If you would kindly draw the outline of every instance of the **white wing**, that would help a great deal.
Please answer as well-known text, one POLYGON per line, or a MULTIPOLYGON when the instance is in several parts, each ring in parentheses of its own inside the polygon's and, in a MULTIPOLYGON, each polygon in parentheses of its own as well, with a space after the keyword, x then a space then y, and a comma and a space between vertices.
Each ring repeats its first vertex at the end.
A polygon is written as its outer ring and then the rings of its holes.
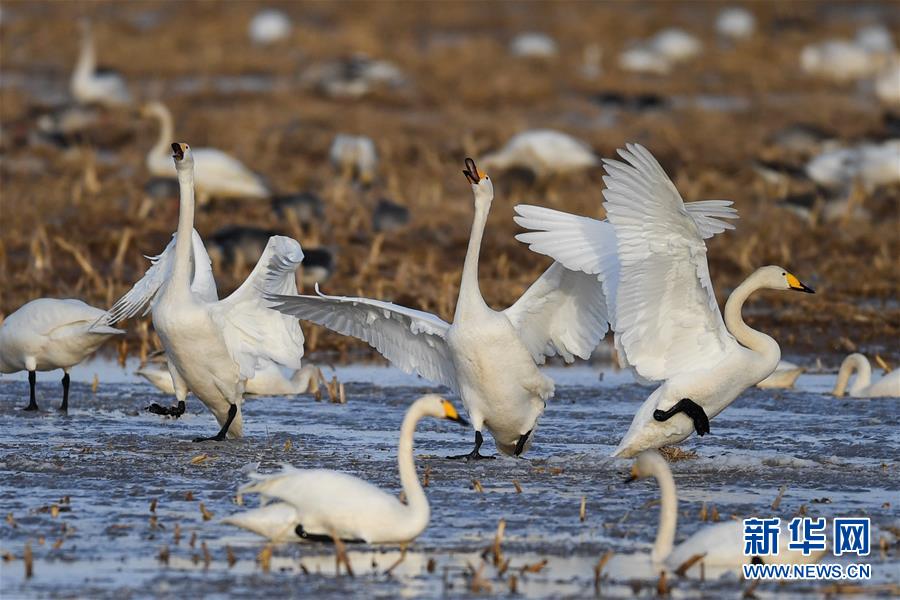
POLYGON ((566 362, 572 362, 575 355, 587 360, 608 330, 607 306, 601 282, 593 275, 567 269, 560 262, 554 262, 526 291, 515 304, 503 311, 514 327, 536 362, 541 365, 547 356, 561 355, 566 362))
MULTIPOLYGON (((616 231, 620 264, 620 279, 616 302, 616 344, 628 364, 632 365, 641 377, 652 380, 667 379, 676 374, 714 366, 725 354, 737 348, 737 343, 725 327, 709 276, 704 235, 715 228, 708 220, 698 224, 686 208, 677 190, 653 156, 641 145, 629 144, 620 154, 629 164, 611 160, 604 160, 606 170, 604 195, 607 214, 616 231)), ((716 216, 725 216, 718 210, 716 216)))
POLYGON ((446 341, 450 325, 436 316, 425 312, 407 308, 387 302, 363 298, 321 295, 316 285, 317 296, 298 296, 272 295, 267 298, 275 304, 273 308, 285 314, 315 323, 341 334, 351 336, 366 342, 399 368, 408 373, 414 372, 427 379, 447 386, 456 391, 457 385, 449 348, 446 341))
POLYGON ((252 378, 260 361, 271 361, 293 369, 300 369, 303 352, 304 337, 297 321, 270 309, 264 294, 297 294, 295 272, 302 262, 303 253, 299 243, 291 238, 283 236, 271 236, 255 268, 240 287, 228 297, 213 305, 211 314, 221 327, 229 353, 239 365, 242 377, 252 378))
MULTIPOLYGON (((150 310, 154 297, 161 286, 170 276, 174 266, 175 256, 175 234, 172 239, 161 254, 149 258, 151 265, 142 278, 109 309, 106 323, 112 324, 124 319, 132 318, 136 315, 145 316, 150 310)), ((192 230, 192 254, 194 269, 192 277, 191 290, 205 302, 216 302, 218 298, 210 260, 202 241, 196 230, 192 230)))

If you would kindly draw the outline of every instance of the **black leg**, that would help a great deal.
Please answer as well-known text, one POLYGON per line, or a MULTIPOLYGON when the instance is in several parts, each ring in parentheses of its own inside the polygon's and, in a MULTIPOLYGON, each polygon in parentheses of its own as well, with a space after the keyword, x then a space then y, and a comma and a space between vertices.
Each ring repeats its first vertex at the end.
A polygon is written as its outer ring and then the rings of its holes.
POLYGON ((220 430, 215 436, 203 438, 197 438, 193 440, 194 442, 215 441, 225 441, 227 433, 237 413, 237 405, 231 403, 226 421, 220 430))
POLYGON ((177 406, 165 407, 155 403, 149 406, 146 410, 154 414, 165 416, 170 416, 176 419, 183 415, 186 409, 185 401, 178 401, 177 406))
POLYGON ((494 459, 494 456, 484 456, 479 453, 480 448, 483 443, 483 437, 481 431, 475 431, 475 445, 472 451, 467 454, 446 457, 449 459, 463 459, 467 462, 474 460, 490 459, 494 459))
POLYGON ((663 422, 669 419, 680 412, 684 412, 693 421, 694 427, 698 435, 702 436, 710 432, 709 420, 703 408, 689 398, 683 398, 671 408, 667 411, 655 410, 653 414, 654 419, 658 421, 663 422))
POLYGON ((70 382, 70 377, 69 373, 65 372, 62 380, 63 390, 63 398, 62 403, 58 409, 62 412, 68 412, 68 405, 70 382))
POLYGON ((524 447, 528 439, 532 433, 533 429, 522 435, 521 434, 515 448, 514 455, 517 457, 521 455, 524 450, 524 447))
POLYGON ((30 401, 28 405, 24 410, 27 411, 35 411, 39 410, 36 401, 36 371, 29 371, 28 377, 30 388, 30 401))

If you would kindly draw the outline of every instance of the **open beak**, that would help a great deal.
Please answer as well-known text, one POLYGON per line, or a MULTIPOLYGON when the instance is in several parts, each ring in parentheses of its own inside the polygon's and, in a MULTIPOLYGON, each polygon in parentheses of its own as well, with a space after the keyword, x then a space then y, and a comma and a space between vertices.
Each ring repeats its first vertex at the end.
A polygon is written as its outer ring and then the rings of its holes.
POLYGON ((470 182, 474 185, 478 185, 480 181, 479 171, 478 170, 473 159, 471 158, 466 158, 465 163, 466 169, 462 172, 470 182))
POLYGON ((172 143, 173 157, 176 161, 181 161, 184 157, 184 150, 180 143, 172 143))

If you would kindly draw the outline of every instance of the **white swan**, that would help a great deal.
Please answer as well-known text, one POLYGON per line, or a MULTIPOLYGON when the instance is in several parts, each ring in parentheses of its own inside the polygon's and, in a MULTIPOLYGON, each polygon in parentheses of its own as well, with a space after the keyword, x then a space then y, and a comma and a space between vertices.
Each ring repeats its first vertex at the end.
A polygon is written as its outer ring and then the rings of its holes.
POLYGON ((863 143, 852 146, 843 146, 831 147, 815 156, 805 166, 806 175, 817 184, 826 188, 847 190, 858 181, 868 193, 880 187, 900 183, 900 169, 896 168, 900 160, 900 139, 889 139, 879 143, 863 143))
POLYGON ((110 309, 109 323, 131 317, 148 309, 167 356, 179 403, 175 413, 184 413, 184 400, 189 389, 212 411, 222 428, 217 435, 206 439, 217 440, 242 436, 241 402, 247 380, 253 377, 262 361, 273 362, 292 369, 299 369, 304 339, 297 322, 266 308, 261 295, 265 292, 296 293, 295 272, 304 257, 298 242, 286 237, 273 236, 248 279, 231 296, 219 301, 210 293, 208 281, 209 260, 200 250, 202 243, 194 230, 193 161, 189 145, 172 143, 181 196, 178 227, 174 241, 154 262, 143 278, 110 309))
POLYGON ((699 572, 701 568, 732 568, 752 562, 783 564, 800 564, 817 562, 827 551, 815 551, 805 557, 801 551, 790 550, 788 546, 790 539, 788 527, 781 527, 777 556, 744 556, 743 522, 738 520, 724 522, 704 527, 675 547, 674 543, 677 523, 678 507, 677 491, 672 474, 665 460, 654 450, 647 450, 639 454, 632 468, 630 481, 653 476, 658 481, 661 496, 659 524, 655 541, 649 558, 653 564, 674 571, 698 555, 702 557, 687 569, 685 573, 699 572))
POLYGON ((114 107, 131 104, 132 99, 125 82, 121 75, 109 70, 98 70, 91 23, 85 20, 80 23, 82 37, 79 58, 71 78, 70 87, 72 95, 79 104, 95 104, 114 107))
MULTIPOLYGON (((271 197, 271 192, 261 178, 238 160, 226 153, 214 148, 198 148, 193 151, 195 166, 195 183, 198 203, 203 206, 212 198, 225 199, 230 198, 253 199, 262 199, 271 197)), ((167 107, 159 102, 152 102, 145 105, 141 112, 144 117, 156 118, 160 126, 160 135, 156 144, 147 155, 146 164, 148 171, 154 176, 174 179, 177 175, 169 153, 174 136, 172 116, 167 107)))
POLYGON ((535 426, 554 390, 553 382, 539 371, 536 364, 557 352, 569 363, 577 356, 587 358, 608 330, 604 304, 596 300, 603 290, 596 277, 568 270, 556 262, 506 311, 495 311, 486 304, 479 289, 478 266, 481 244, 493 196, 492 180, 476 169, 474 161, 466 159, 466 173, 475 197, 475 216, 464 265, 453 325, 434 315, 385 302, 363 298, 322 296, 269 296, 277 310, 366 341, 398 367, 444 385, 460 395, 475 429, 475 447, 466 459, 482 458, 478 451, 483 441, 482 428, 488 427, 500 452, 517 456, 529 448, 535 426))
POLYGON ((378 156, 374 142, 369 137, 343 134, 337 134, 333 141, 329 151, 329 157, 333 166, 346 175, 356 177, 364 184, 371 184, 376 177, 378 165, 378 156))
POLYGON ((562 175, 590 168, 599 164, 599 160, 590 148, 583 142, 567 134, 552 130, 530 130, 515 135, 499 151, 486 155, 481 159, 482 165, 486 170, 503 170, 518 167, 530 170, 539 179, 557 175, 562 175))
POLYGON ((69 370, 92 354, 110 337, 126 333, 100 322, 106 315, 105 311, 90 306, 79 300, 42 298, 30 301, 8 316, 0 326, 0 373, 13 373, 24 370, 28 371, 30 390, 30 401, 25 410, 38 410, 35 393, 36 371, 64 370, 63 384, 63 400, 59 410, 67 412, 70 379, 69 370))
POLYGON ((267 45, 275 43, 285 39, 290 35, 292 28, 292 23, 285 13, 277 9, 267 8, 256 13, 251 20, 248 29, 248 34, 253 43, 260 45, 267 45))
POLYGON ((527 32, 516 35, 509 44, 510 53, 514 56, 522 58, 541 59, 549 59, 555 57, 559 51, 558 46, 555 40, 547 34, 539 32, 527 32))
MULTIPOLYGON (((283 521, 302 539, 313 541, 331 541, 336 538, 346 541, 362 541, 368 543, 404 543, 412 541, 427 527, 430 517, 429 503, 416 474, 413 452, 413 439, 417 423, 426 416, 448 419, 464 425, 468 424, 457 412, 450 402, 436 395, 426 395, 416 400, 407 411, 401 426, 397 457, 401 484, 407 502, 402 502, 396 497, 363 480, 341 472, 321 469, 295 469, 287 465, 278 473, 271 475, 253 475, 255 481, 240 488, 239 494, 258 493, 290 505, 296 511, 294 519, 283 521)), ((290 532, 271 526, 272 511, 284 518, 288 516, 282 507, 256 513, 252 519, 245 515, 235 515, 229 522, 274 539, 290 538, 290 532)))
POLYGON ((780 348, 772 338, 748 327, 741 319, 741 307, 750 294, 759 289, 777 289, 813 292, 793 275, 778 266, 761 267, 733 291, 726 305, 724 323, 709 276, 704 239, 730 227, 720 219, 734 217, 727 201, 684 203, 676 188, 653 156, 643 146, 631 144, 618 152, 629 164, 605 159, 605 205, 610 223, 570 216, 561 227, 554 221, 532 223, 518 218, 520 225, 546 230, 517 236, 534 250, 549 255, 569 268, 596 274, 604 282, 607 299, 614 299, 607 308, 621 362, 630 365, 639 380, 664 382, 643 404, 613 455, 629 457, 643 450, 681 442, 695 430, 701 435, 709 432, 709 418, 724 410, 741 392, 772 374, 780 359, 780 348), (611 257, 614 242, 618 263, 611 257))
POLYGON ((774 372, 765 379, 756 384, 757 387, 766 389, 783 388, 792 388, 799 377, 806 369, 788 361, 780 360, 774 372))
POLYGON ((853 353, 846 357, 842 363, 839 372, 833 394, 839 397, 844 396, 850 378, 855 370, 856 376, 849 390, 849 396, 860 398, 885 397, 900 397, 900 369, 896 369, 887 373, 880 379, 874 382, 871 381, 872 369, 868 359, 860 353, 853 353))
POLYGON ((678 28, 669 28, 660 31, 652 37, 647 40, 637 43, 626 49, 619 56, 619 64, 622 69, 635 72, 661 74, 667 74, 674 65, 688 60, 700 53, 703 44, 694 36, 678 28))
POLYGON ((716 21, 715 26, 717 33, 721 36, 737 40, 745 39, 750 37, 754 34, 756 26, 756 20, 752 12, 742 7, 728 7, 721 10, 718 15, 716 21))
POLYGON ((305 530, 297 528, 302 524, 297 511, 292 504, 284 502, 270 502, 259 507, 231 515, 221 522, 245 529, 266 538, 271 542, 278 543, 293 541, 302 541, 301 533, 305 530))

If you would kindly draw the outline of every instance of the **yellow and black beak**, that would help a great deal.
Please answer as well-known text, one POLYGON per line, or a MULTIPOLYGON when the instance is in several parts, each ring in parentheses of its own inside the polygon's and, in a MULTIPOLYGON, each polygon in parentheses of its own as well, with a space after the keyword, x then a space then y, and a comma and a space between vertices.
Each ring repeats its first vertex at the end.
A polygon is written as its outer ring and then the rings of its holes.
POLYGON ((815 293, 815 290, 800 282, 798 278, 789 272, 786 276, 787 281, 791 290, 798 291, 806 293, 815 293))
POLYGON ((460 424, 464 426, 468 426, 469 422, 464 418, 460 416, 454 406, 447 400, 442 401, 444 411, 444 415, 446 419, 453 421, 460 424))
POLYGON ((474 161, 472 158, 466 158, 465 163, 466 169, 462 172, 473 185, 478 185, 485 176, 486 175, 478 170, 474 161))
POLYGON ((184 156, 184 145, 180 143, 172 143, 171 145, 173 152, 173 158, 177 161, 183 160, 184 156))

